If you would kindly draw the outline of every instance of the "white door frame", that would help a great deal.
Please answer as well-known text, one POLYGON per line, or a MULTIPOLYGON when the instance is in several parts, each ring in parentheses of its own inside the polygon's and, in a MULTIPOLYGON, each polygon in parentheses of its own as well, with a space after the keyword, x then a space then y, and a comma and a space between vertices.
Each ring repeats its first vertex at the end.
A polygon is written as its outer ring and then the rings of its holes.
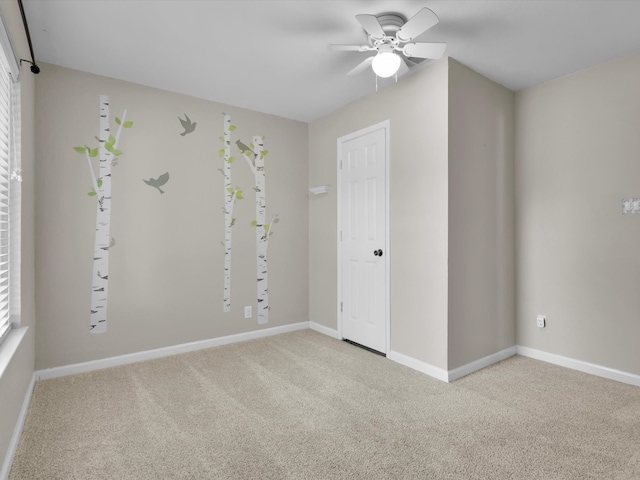
POLYGON ((341 137, 337 138, 337 259, 337 286, 338 290, 337 315, 338 338, 343 340, 342 329, 342 280, 343 276, 342 265, 342 245, 341 241, 342 213, 342 181, 341 156, 342 144, 359 137, 381 129, 385 129, 385 245, 384 259, 385 263, 385 330, 386 334, 384 355, 390 352, 390 321, 391 317, 390 298, 390 259, 391 255, 390 240, 390 143, 390 119, 378 123, 341 137))

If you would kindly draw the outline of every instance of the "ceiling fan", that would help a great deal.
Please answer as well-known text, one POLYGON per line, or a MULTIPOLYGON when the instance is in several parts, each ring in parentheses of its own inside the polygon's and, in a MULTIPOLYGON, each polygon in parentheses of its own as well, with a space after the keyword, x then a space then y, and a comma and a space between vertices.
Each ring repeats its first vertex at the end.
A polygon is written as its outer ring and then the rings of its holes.
POLYGON ((390 13, 378 15, 360 14, 355 16, 368 35, 368 44, 354 45, 345 45, 333 44, 328 46, 329 50, 362 52, 375 50, 376 54, 367 58, 346 74, 354 75, 366 70, 370 65, 378 77, 400 76, 408 72, 409 68, 423 59, 437 59, 443 56, 446 49, 446 43, 416 43, 411 41, 438 23, 439 19, 433 11, 425 7, 407 21, 402 15, 395 13, 390 13))

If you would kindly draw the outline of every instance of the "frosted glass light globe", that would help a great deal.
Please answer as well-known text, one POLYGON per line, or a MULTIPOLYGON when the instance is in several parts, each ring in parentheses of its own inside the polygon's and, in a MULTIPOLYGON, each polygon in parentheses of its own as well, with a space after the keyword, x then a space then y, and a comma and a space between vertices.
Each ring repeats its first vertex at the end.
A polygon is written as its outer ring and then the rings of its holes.
POLYGON ((401 63, 401 58, 397 55, 389 51, 382 51, 373 59, 372 68, 376 75, 383 78, 389 77, 397 73, 401 63))

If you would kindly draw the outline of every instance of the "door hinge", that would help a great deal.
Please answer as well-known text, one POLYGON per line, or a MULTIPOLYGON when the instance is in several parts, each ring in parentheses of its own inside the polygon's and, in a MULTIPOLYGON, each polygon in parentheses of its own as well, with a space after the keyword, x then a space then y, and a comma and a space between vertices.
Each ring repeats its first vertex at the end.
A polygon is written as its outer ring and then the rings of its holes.
POLYGON ((343 310, 343 302, 341 302, 340 305, 340 311, 342 314, 343 310))

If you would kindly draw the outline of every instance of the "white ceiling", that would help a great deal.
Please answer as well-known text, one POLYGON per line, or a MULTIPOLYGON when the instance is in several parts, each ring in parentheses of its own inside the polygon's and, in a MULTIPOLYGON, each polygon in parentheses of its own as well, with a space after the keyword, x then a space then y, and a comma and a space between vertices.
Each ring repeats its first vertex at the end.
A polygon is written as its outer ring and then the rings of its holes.
MULTIPOLYGON (((447 54, 487 77, 515 91, 635 52, 640 52, 640 0, 200 0, 23 0, 37 61, 46 62, 307 122, 329 113, 361 97, 375 92, 375 77, 370 69, 356 77, 344 75, 370 53, 327 51, 329 43, 366 43, 366 35, 355 18, 355 14, 397 12, 409 18, 424 6, 429 7, 440 17, 440 23, 419 37, 417 41, 440 41, 448 43, 447 54)), ((380 80, 381 88, 393 80, 380 80)))

